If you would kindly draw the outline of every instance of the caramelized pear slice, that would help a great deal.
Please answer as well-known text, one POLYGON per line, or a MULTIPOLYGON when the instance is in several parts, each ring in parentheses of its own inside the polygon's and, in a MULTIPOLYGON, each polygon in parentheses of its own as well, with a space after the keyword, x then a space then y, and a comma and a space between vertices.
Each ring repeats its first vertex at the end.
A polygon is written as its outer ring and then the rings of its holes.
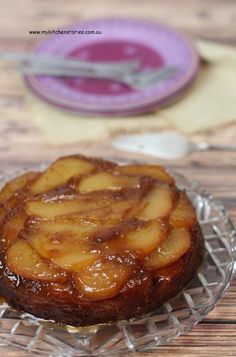
POLYGON ((112 239, 107 242, 107 247, 111 249, 112 251, 117 252, 126 251, 130 252, 139 258, 143 258, 153 252, 159 245, 163 239, 167 238, 168 232, 165 226, 161 220, 152 220, 154 221, 149 221, 137 228, 133 231, 121 235, 121 237, 116 238, 112 239))
POLYGON ((169 236, 166 240, 162 241, 158 248, 149 256, 145 260, 145 265, 148 269, 155 270, 165 266, 167 266, 179 260, 187 251, 190 247, 191 243, 191 239, 190 234, 186 229, 182 228, 172 230, 169 236))
POLYGON ((138 187, 139 185, 139 178, 137 177, 130 177, 119 175, 115 175, 110 173, 104 172, 99 172, 99 173, 83 178, 82 179, 79 183, 76 189, 79 192, 84 193, 101 190, 107 189, 112 190, 119 190, 123 188, 130 187, 138 187))
POLYGON ((13 195, 16 191, 24 187, 28 182, 32 180, 38 176, 38 173, 34 172, 28 172, 24 174, 15 178, 10 181, 1 189, 0 194, 0 203, 6 203, 13 195))
POLYGON ((196 222, 196 214, 194 209, 192 205, 185 192, 180 192, 178 203, 176 207, 173 211, 170 217, 169 222, 172 226, 174 228, 178 228, 182 227, 186 229, 188 229, 193 226, 196 222))
POLYGON ((97 200, 96 197, 88 199, 79 198, 74 200, 54 201, 48 201, 48 202, 37 200, 39 201, 27 201, 25 208, 27 215, 38 217, 50 219, 56 217, 61 217, 62 218, 71 215, 75 215, 82 218, 83 217, 98 219, 106 218, 108 220, 117 219, 121 218, 132 209, 137 208, 137 203, 138 197, 134 196, 129 198, 120 200, 116 200, 113 198, 97 200))
POLYGON ((94 264, 82 269, 76 274, 74 276, 74 281, 77 289, 82 292, 84 297, 88 299, 97 301, 114 297, 119 293, 122 287, 127 281, 131 275, 134 268, 130 265, 121 264, 116 261, 98 261, 94 263, 94 264))
POLYGON ((174 179, 167 173, 163 167, 156 165, 141 165, 133 164, 135 165, 131 165, 121 166, 117 168, 118 171, 123 174, 133 176, 139 176, 137 177, 144 176, 148 176, 158 181, 164 182, 170 184, 174 184, 174 179))
POLYGON ((64 273, 48 264, 42 260, 36 252, 27 242, 22 239, 19 239, 13 243, 8 250, 7 255, 7 265, 10 270, 14 273, 19 275, 27 279, 35 280, 39 280, 53 282, 62 282, 66 281, 66 277, 64 273))
POLYGON ((58 252, 58 247, 54 244, 52 244, 51 240, 51 236, 46 233, 40 232, 37 232, 33 233, 29 233, 25 235, 25 238, 32 248, 37 252, 40 257, 48 259, 51 259, 54 254, 58 252))
POLYGON ((128 233, 124 240, 121 246, 127 250, 139 252, 139 258, 143 258, 144 256, 148 255, 157 248, 161 241, 167 237, 167 231, 163 223, 159 220, 154 220, 148 222, 145 226, 133 232, 128 233))
POLYGON ((73 235, 74 234, 64 232, 53 236, 49 234, 41 232, 37 232, 28 234, 27 239, 29 243, 37 252, 41 257, 52 260, 54 263, 64 269, 72 271, 76 271, 80 268, 88 265, 94 262, 98 258, 99 252, 90 252, 90 249, 86 241, 82 241, 81 237, 73 235))
POLYGON ((127 219, 132 216, 135 212, 137 208, 138 202, 137 198, 133 197, 132 199, 132 197, 126 200, 114 201, 112 205, 109 206, 109 205, 102 208, 96 209, 89 211, 82 212, 80 215, 84 217, 88 217, 90 219, 102 219, 108 221, 115 221, 120 220, 127 219))
POLYGON ((30 191, 34 194, 43 193, 41 192, 46 192, 59 186, 66 183, 68 180, 74 176, 84 175, 92 172, 95 167, 95 165, 88 161, 84 159, 75 157, 64 158, 60 159, 55 162, 45 171, 41 174, 39 178, 35 180, 31 186, 30 191))
POLYGON ((4 244, 8 246, 13 243, 16 239, 21 230, 23 230, 24 226, 25 218, 26 220, 26 215, 24 212, 20 212, 20 213, 10 217, 3 226, 2 231, 2 239, 4 239, 4 244))
POLYGON ((33 231, 37 231, 50 234, 50 235, 57 234, 64 234, 68 233, 78 237, 83 238, 89 237, 89 235, 95 231, 105 223, 101 221, 91 221, 81 220, 76 217, 70 217, 70 219, 63 219, 59 218, 50 220, 33 220, 28 223, 28 228, 33 231))
POLYGON ((158 218, 168 217, 171 214, 173 206, 173 194, 171 188, 167 185, 165 186, 157 186, 152 189, 148 195, 144 197, 141 210, 138 214, 137 217, 141 219, 149 220, 153 219, 158 218))
POLYGON ((64 216, 75 213, 83 209, 83 208, 79 200, 74 200, 54 201, 50 201, 44 202, 46 201, 37 200, 39 201, 30 201, 26 203, 25 210, 28 215, 33 216, 45 218, 49 218, 48 219, 59 216, 64 216))
POLYGON ((54 236, 58 235, 67 236, 73 236, 74 241, 89 241, 93 242, 98 237, 104 236, 104 232, 108 231, 115 226, 116 226, 119 221, 118 220, 96 219, 81 219, 75 216, 74 216, 64 219, 59 218, 50 220, 46 220, 36 219, 32 216, 28 221, 26 227, 27 231, 27 235, 30 236, 39 233, 45 235, 54 236))
POLYGON ((77 246, 71 252, 65 253, 59 256, 52 259, 55 264, 62 268, 71 272, 77 272, 78 270, 91 264, 98 259, 99 255, 98 253, 93 253, 88 251, 82 246, 77 246))

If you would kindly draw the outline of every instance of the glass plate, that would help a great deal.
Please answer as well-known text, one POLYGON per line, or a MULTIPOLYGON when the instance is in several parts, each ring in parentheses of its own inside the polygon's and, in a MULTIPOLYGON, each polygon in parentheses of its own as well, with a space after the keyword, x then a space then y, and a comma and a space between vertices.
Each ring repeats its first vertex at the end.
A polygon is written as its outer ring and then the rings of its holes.
MULTIPOLYGON (((58 326, 52 322, 38 319, 28 314, 15 311, 6 304, 0 305, 0 345, 17 347, 29 352, 48 356, 108 356, 136 351, 145 351, 154 349, 159 345, 167 344, 170 340, 188 331, 208 314, 216 305, 222 297, 232 278, 235 266, 235 258, 236 236, 233 224, 221 203, 216 200, 202 189, 196 182, 191 182, 177 173, 171 172, 180 188, 184 188, 196 209, 197 214, 205 239, 205 253, 204 260, 196 276, 186 288, 174 298, 170 300, 159 309, 141 318, 80 328, 75 328, 68 326, 58 326)), ((0 186, 13 177, 23 172, 17 172, 6 176, 0 180, 0 186)), ((44 169, 44 164, 30 169, 44 169)))

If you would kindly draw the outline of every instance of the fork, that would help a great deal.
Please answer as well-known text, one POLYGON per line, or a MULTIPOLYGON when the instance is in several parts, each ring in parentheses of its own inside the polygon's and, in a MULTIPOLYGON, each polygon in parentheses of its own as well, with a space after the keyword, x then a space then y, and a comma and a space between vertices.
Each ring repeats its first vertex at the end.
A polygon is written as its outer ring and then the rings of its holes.
POLYGON ((116 81, 127 85, 135 89, 141 90, 151 86, 161 81, 169 78, 173 76, 178 72, 178 68, 169 66, 167 67, 160 68, 147 72, 122 73, 122 74, 100 72, 92 73, 88 71, 81 71, 73 69, 65 68, 48 68, 44 66, 36 65, 38 66, 28 66, 21 69, 22 74, 27 75, 43 75, 61 77, 76 77, 85 78, 100 79, 116 81))
POLYGON ((0 60, 18 62, 24 67, 27 66, 39 66, 40 68, 43 66, 47 68, 52 68, 71 69, 87 71, 94 73, 100 72, 102 73, 106 72, 106 73, 110 72, 113 74, 120 74, 133 72, 137 70, 140 65, 140 60, 136 59, 125 60, 112 62, 104 61, 94 62, 88 61, 84 61, 79 59, 63 58, 45 54, 26 53, 16 52, 0 52, 0 60))

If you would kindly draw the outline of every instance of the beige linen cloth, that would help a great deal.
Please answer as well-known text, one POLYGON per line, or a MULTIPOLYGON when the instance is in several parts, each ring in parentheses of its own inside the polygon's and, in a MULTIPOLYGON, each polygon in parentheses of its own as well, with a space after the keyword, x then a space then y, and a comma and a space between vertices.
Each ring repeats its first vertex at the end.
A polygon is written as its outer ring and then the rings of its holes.
POLYGON ((27 93, 27 105, 31 113, 30 117, 35 121, 49 143, 56 145, 69 144, 77 142, 94 141, 100 141, 116 135, 122 133, 157 131, 168 129, 176 129, 184 133, 192 133, 199 132, 227 124, 236 120, 236 49, 231 47, 201 40, 196 42, 200 55, 203 60, 198 77, 191 89, 179 100, 168 107, 143 115, 134 117, 110 118, 91 118, 63 111, 53 107, 27 93))

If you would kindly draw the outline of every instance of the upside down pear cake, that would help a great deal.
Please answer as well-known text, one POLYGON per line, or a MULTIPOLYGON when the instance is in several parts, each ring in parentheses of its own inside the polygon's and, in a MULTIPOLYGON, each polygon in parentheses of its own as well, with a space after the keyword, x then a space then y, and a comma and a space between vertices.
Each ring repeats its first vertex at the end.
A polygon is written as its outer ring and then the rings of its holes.
POLYGON ((120 166, 111 162, 74 155, 58 159, 42 172, 28 172, 10 181, 0 192, 0 293, 12 307, 27 312, 44 319, 51 319, 59 323, 80 326, 136 317, 160 307, 163 303, 180 292, 195 274, 201 262, 203 243, 202 235, 194 209, 185 192, 178 189, 175 185, 174 179, 160 166, 152 165, 134 165, 120 166))

